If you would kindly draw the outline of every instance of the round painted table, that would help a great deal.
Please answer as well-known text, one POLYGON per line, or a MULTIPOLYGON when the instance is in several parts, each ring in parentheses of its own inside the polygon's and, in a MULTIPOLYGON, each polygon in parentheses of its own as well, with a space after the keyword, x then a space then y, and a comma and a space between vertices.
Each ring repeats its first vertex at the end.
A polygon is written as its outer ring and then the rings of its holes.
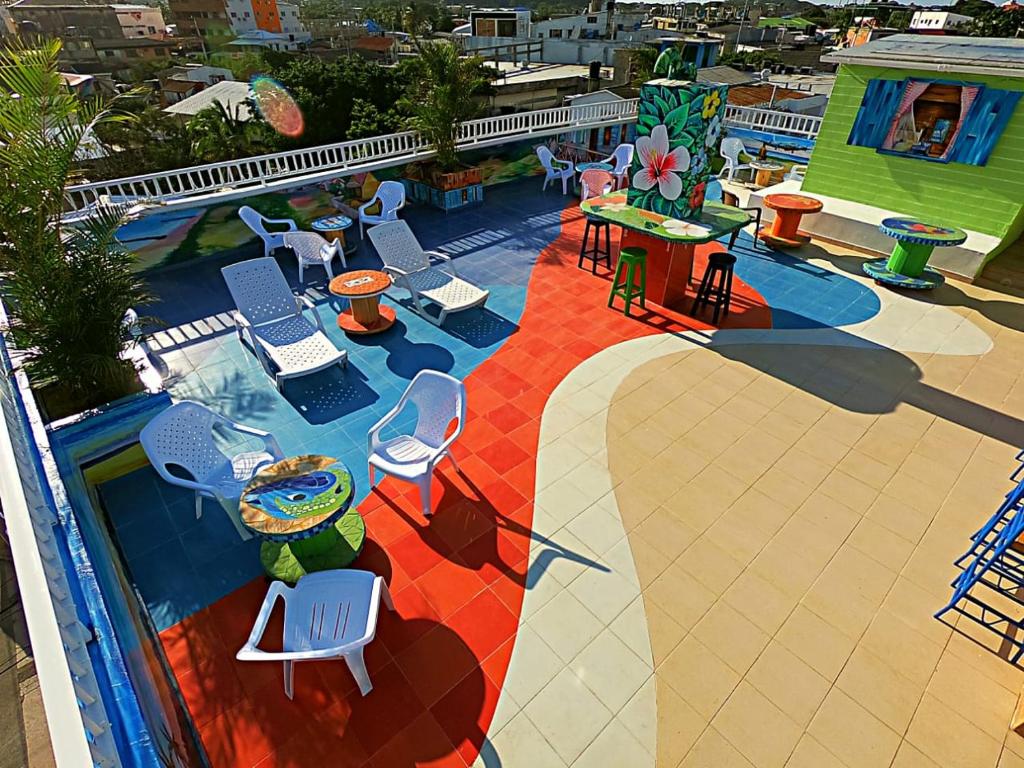
POLYGON ((818 200, 804 195, 783 193, 766 195, 763 202, 765 206, 775 211, 776 215, 770 228, 763 228, 758 233, 757 237, 770 246, 778 246, 797 247, 809 241, 810 237, 798 230, 803 215, 820 212, 824 205, 818 200))
POLYGON ((772 173, 783 170, 784 166, 778 162, 768 161, 752 160, 749 165, 755 170, 755 186, 762 188, 768 186, 770 183, 772 173))
POLYGON ((329 283, 329 289, 332 294, 349 300, 350 307, 338 316, 338 326, 347 333, 361 335, 380 333, 390 328, 395 322, 395 309, 380 305, 379 298, 392 284, 391 276, 381 271, 375 270, 354 270, 336 277, 329 283))
POLYGON ((353 225, 353 219, 342 214, 334 214, 314 219, 310 225, 313 230, 323 235, 326 239, 331 240, 335 238, 339 240, 346 255, 353 253, 356 249, 356 244, 350 244, 346 243, 345 231, 353 225))
POLYGON ((361 551, 365 537, 365 524, 358 512, 351 509, 355 489, 351 474, 343 463, 331 457, 316 455, 305 455, 282 460, 260 471, 247 485, 240 499, 239 513, 244 526, 263 539, 260 550, 260 559, 267 576, 293 584, 306 573, 348 567, 361 551))
POLYGON ((581 172, 588 170, 601 170, 609 172, 613 172, 615 167, 611 164, 602 162, 587 162, 576 165, 576 171, 581 172))
POLYGON ((868 262, 863 265, 863 271, 878 282, 902 288, 921 289, 930 289, 943 282, 943 276, 935 270, 927 269, 927 263, 935 247, 960 245, 966 240, 967 234, 958 228, 937 226, 909 218, 894 217, 883 220, 879 227, 880 231, 896 241, 892 253, 888 258, 868 262))

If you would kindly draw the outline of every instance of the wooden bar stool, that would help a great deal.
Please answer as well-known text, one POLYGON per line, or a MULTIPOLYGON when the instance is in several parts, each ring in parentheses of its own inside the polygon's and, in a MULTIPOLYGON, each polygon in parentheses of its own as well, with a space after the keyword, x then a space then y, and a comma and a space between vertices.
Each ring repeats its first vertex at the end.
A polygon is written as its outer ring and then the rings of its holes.
POLYGON ((714 311, 712 321, 713 326, 718 324, 720 313, 728 315, 731 298, 732 281, 736 256, 726 252, 719 252, 709 255, 709 261, 691 309, 690 315, 695 316, 713 302, 714 311), (717 275, 717 285, 714 284, 717 275))
POLYGON ((599 260, 604 261, 606 267, 611 270, 611 256, 610 227, 608 222, 587 217, 585 224, 585 229, 577 267, 582 268, 585 259, 590 259, 592 263, 592 273, 595 274, 599 260), (588 241, 590 237, 591 230, 593 230, 593 244, 588 249, 588 241), (604 247, 601 249, 601 236, 602 228, 604 233, 604 247))
POLYGON ((637 247, 625 247, 620 250, 608 303, 609 308, 613 306, 614 298, 619 297, 625 301, 624 314, 629 317, 631 303, 634 298, 638 298, 641 309, 645 309, 646 279, 646 264, 647 250, 637 247), (639 284, 635 279, 639 275, 639 284))

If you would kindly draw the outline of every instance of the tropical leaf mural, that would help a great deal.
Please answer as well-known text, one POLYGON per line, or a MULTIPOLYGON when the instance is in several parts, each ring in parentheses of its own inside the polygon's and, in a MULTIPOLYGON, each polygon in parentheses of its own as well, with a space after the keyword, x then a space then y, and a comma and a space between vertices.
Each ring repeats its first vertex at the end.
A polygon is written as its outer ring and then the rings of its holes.
POLYGON ((710 160, 717 152, 728 86, 656 79, 641 86, 638 115, 636 147, 630 172, 628 204, 678 219, 699 218, 703 204, 705 186, 710 174, 710 160))

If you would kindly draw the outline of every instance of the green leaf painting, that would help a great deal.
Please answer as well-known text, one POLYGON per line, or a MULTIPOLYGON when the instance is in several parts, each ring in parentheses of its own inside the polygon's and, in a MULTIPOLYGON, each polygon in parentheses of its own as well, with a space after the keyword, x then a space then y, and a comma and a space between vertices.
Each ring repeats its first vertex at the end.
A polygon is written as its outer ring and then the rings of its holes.
POLYGON ((701 214, 706 183, 710 175, 710 159, 717 153, 728 88, 723 85, 653 81, 642 85, 638 113, 636 150, 631 165, 627 198, 629 205, 679 219, 697 219, 701 214))

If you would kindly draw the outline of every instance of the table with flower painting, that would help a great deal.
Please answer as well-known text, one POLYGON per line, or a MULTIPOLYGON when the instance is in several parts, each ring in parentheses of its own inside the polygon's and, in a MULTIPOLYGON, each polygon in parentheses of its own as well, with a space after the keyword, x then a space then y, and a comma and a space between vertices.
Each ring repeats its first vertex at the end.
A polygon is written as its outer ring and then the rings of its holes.
POLYGON ((896 241, 892 253, 888 258, 864 263, 863 271, 878 282, 902 288, 921 289, 930 289, 943 282, 943 276, 935 270, 927 269, 927 263, 935 247, 949 247, 962 244, 968 237, 963 230, 926 223, 910 218, 893 217, 884 219, 879 227, 880 231, 896 241))
POLYGON ((810 237, 806 234, 799 231, 799 225, 804 214, 812 214, 821 211, 823 206, 821 201, 805 195, 781 193, 767 195, 763 201, 764 206, 775 211, 776 215, 770 228, 761 229, 756 236, 770 246, 776 247, 780 246, 797 247, 809 241, 810 237))
POLYGON ((636 246, 647 250, 646 298, 664 307, 682 309, 687 287, 692 279, 695 246, 715 240, 750 223, 750 215, 741 209, 714 202, 705 202, 700 217, 693 220, 681 220, 629 205, 626 191, 613 191, 602 196, 589 199, 580 204, 583 213, 622 227, 621 247, 636 246))

